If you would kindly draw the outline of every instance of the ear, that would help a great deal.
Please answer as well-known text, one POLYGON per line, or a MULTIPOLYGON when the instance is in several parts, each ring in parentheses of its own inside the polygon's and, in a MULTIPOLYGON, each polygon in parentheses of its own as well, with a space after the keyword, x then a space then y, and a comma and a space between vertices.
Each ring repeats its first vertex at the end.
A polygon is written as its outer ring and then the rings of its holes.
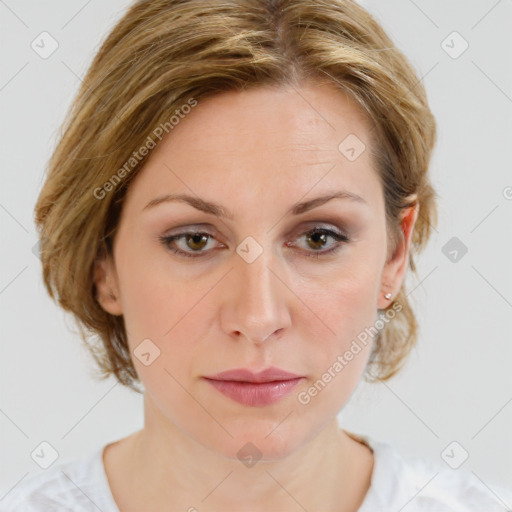
POLYGON ((414 195, 409 198, 411 202, 415 200, 415 204, 403 210, 401 217, 401 223, 400 240, 394 253, 386 263, 382 273, 381 288, 378 300, 378 309, 386 309, 398 293, 403 282, 409 261, 409 251, 413 232, 419 211, 419 204, 417 200, 417 196, 414 195), (384 294, 391 293, 391 299, 385 299, 384 294))
POLYGON ((95 287, 96 299, 107 313, 114 315, 122 315, 122 307, 120 299, 119 284, 114 264, 111 257, 103 252, 94 262, 93 279, 95 287))

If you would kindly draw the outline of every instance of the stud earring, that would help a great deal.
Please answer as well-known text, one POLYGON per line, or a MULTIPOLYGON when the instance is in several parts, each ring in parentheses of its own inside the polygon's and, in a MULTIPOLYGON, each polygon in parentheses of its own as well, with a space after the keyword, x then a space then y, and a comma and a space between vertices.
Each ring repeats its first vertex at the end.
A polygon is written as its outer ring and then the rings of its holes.
POLYGON ((390 298, 391 300, 392 295, 389 291, 384 297, 389 300, 390 298))

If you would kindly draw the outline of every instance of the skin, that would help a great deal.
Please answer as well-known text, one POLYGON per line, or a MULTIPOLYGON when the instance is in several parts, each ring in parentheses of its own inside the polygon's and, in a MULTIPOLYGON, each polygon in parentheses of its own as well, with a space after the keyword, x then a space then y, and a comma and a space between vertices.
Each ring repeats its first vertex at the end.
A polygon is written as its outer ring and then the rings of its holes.
POLYGON ((365 328, 374 324, 378 312, 391 304, 383 294, 399 292, 407 267, 411 236, 418 211, 417 207, 404 211, 401 243, 389 259, 383 190, 372 163, 370 148, 370 125, 354 102, 332 85, 315 83, 296 88, 266 88, 224 93, 200 102, 158 145, 128 190, 114 244, 113 259, 98 260, 94 270, 99 303, 111 314, 124 316, 131 353, 147 337, 160 349, 160 356, 147 366, 132 358, 144 388, 144 428, 104 449, 104 464, 114 498, 123 512, 139 510, 260 511, 356 511, 369 489, 374 460, 371 450, 338 427, 337 416, 359 384, 372 346, 369 342, 306 406, 296 396, 317 381, 365 328), (240 367, 256 370, 276 366, 304 377, 292 393, 276 403, 261 407, 244 406, 225 397, 201 377, 240 367), (185 193, 219 203, 234 213, 232 221, 202 212, 183 202, 169 202, 144 210, 147 203, 165 193, 185 193), (365 202, 335 199, 301 215, 286 214, 294 203, 343 189, 363 197, 365 202), (175 254, 157 238, 163 235, 181 233, 196 227, 212 236, 200 241, 183 238, 170 245, 201 256, 188 258, 175 254), (312 258, 338 244, 334 238, 310 238, 307 233, 318 225, 350 236, 336 253, 312 258), (355 134, 368 148, 354 161, 349 161, 337 148, 348 134, 355 134), (264 251, 250 264, 235 250, 250 235, 264 251), (252 442, 263 456, 252 468, 241 463, 236 453, 248 442, 252 442))

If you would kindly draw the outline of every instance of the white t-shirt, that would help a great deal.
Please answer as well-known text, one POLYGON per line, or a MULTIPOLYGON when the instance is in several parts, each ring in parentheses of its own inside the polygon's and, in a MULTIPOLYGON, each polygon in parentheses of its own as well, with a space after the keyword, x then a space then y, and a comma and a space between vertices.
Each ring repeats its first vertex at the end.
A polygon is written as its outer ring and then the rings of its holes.
MULTIPOLYGON (((441 461, 437 464, 419 457, 404 457, 390 444, 366 436, 346 432, 350 435, 368 444, 374 453, 374 465, 370 487, 359 512, 512 512, 512 489, 499 488, 482 482, 474 473, 461 469, 453 470, 441 461)), ((23 480, 10 490, 3 490, 0 494, 0 512, 6 512, 99 512, 120 512, 110 490, 103 463, 102 456, 104 447, 100 447, 92 454, 48 469, 44 472, 23 480)))

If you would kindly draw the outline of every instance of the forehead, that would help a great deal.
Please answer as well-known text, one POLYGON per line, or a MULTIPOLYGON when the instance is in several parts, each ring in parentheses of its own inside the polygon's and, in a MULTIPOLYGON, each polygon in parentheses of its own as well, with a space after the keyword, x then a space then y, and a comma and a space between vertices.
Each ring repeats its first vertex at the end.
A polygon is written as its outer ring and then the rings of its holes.
POLYGON ((297 201, 311 189, 319 193, 342 186, 356 194, 370 196, 380 193, 379 182, 374 170, 370 150, 371 124, 353 99, 331 84, 311 85, 300 87, 259 87, 242 91, 224 92, 201 101, 187 115, 183 115, 179 122, 153 151, 131 186, 126 200, 142 208, 142 203, 163 192, 176 192, 191 193, 214 200, 217 195, 227 195, 235 202, 234 194, 248 199, 256 194, 264 194, 269 200, 278 199, 284 194, 297 201))
POLYGON ((232 91, 224 92, 204 100, 176 126, 168 137, 169 146, 176 146, 182 143, 192 146, 199 151, 209 151, 242 154, 258 149, 282 150, 301 149, 305 152, 309 150, 338 151, 338 143, 351 132, 357 134, 361 139, 365 139, 369 130, 369 123, 353 99, 331 84, 310 84, 299 88, 290 86, 274 87, 257 87, 243 91, 232 91))

